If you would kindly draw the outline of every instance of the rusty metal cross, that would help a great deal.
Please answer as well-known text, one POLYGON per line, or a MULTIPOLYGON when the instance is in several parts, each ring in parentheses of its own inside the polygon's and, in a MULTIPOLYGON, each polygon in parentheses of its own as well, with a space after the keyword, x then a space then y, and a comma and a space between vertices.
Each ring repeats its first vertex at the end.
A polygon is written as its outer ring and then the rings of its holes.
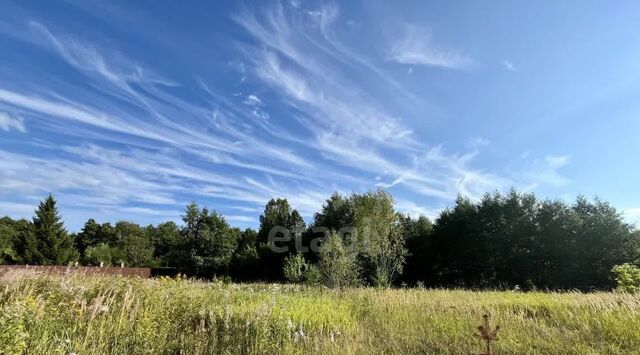
POLYGON ((490 315, 486 314, 483 315, 484 323, 477 328, 480 333, 475 335, 481 338, 486 342, 486 352, 475 354, 478 355, 494 355, 493 348, 493 342, 498 340, 497 333, 501 327, 497 326, 493 329, 491 328, 490 319, 490 315))

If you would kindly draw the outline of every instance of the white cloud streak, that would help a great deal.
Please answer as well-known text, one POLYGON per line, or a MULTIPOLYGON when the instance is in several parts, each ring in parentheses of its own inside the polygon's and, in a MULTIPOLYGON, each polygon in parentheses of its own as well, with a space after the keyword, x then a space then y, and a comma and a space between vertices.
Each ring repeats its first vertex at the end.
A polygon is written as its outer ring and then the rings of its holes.
MULTIPOLYGON (((280 4, 258 11, 246 10, 233 18, 252 38, 252 42, 239 44, 240 60, 229 61, 239 68, 240 81, 270 88, 275 95, 252 94, 224 95, 198 77, 195 88, 198 100, 174 93, 185 85, 166 78, 110 48, 97 46, 65 34, 57 33, 37 21, 28 23, 37 44, 49 50, 88 80, 89 88, 65 84, 69 92, 48 87, 44 78, 41 89, 0 84, 0 107, 21 113, 19 117, 0 114, 0 130, 25 132, 22 116, 41 128, 78 138, 80 143, 62 144, 53 140, 36 155, 0 149, 0 196, 19 194, 34 196, 61 191, 62 203, 76 211, 90 209, 112 211, 145 217, 176 216, 177 210, 192 199, 212 201, 232 210, 228 219, 249 224, 254 220, 242 213, 257 212, 270 198, 283 197, 309 218, 333 191, 345 192, 378 187, 402 190, 440 201, 453 199, 459 192, 477 199, 484 191, 506 187, 519 181, 474 167, 473 161, 483 144, 476 144, 464 151, 445 150, 442 145, 420 142, 414 135, 410 117, 403 117, 355 76, 342 69, 344 62, 360 73, 369 73, 409 99, 413 95, 365 55, 342 44, 333 28, 340 17, 337 5, 327 4, 312 10, 280 4), (270 111, 274 95, 289 109, 276 123, 270 117, 283 113, 270 111)), ((434 46, 429 37, 419 37, 415 29, 397 44, 395 61, 464 70, 473 62, 468 57, 434 46)), ((563 177, 556 172, 570 160, 551 155, 526 179, 553 184, 563 177)), ((409 213, 433 216, 436 210, 400 199, 397 207, 409 213)))
MULTIPOLYGON (((442 199, 451 199, 460 193, 478 199, 485 191, 507 187, 518 182, 492 173, 472 168, 472 161, 486 141, 472 146, 470 151, 459 153, 446 153, 442 147, 417 143, 407 122, 398 118, 392 113, 378 107, 378 98, 369 96, 367 88, 338 68, 345 54, 351 58, 362 57, 340 47, 332 28, 338 13, 336 5, 328 3, 306 12, 312 14, 311 26, 301 24, 299 10, 278 5, 258 13, 247 10, 234 18, 253 37, 257 45, 244 50, 246 62, 252 63, 257 77, 281 94, 287 103, 304 114, 303 121, 312 136, 312 145, 323 157, 347 168, 354 168, 381 178, 375 185, 384 188, 403 187, 422 195, 442 199)), ((461 54, 435 46, 429 33, 415 26, 409 26, 404 37, 390 48, 394 59, 407 64, 420 64, 456 69, 466 69, 473 64, 473 60, 461 54)), ((381 72, 367 61, 353 60, 351 65, 374 74, 381 72)), ((559 180, 560 175, 551 176, 551 171, 543 171, 541 185, 554 179, 559 180)))
POLYGON ((428 217, 431 221, 435 220, 440 213, 444 208, 431 208, 421 205, 409 200, 397 199, 395 205, 398 211, 407 214, 413 218, 417 218, 421 216, 428 217))
POLYGON ((518 71, 517 69, 511 61, 505 59, 505 60, 502 61, 502 66, 507 70, 512 72, 516 72, 518 71))
POLYGON ((444 48, 434 42, 432 33, 417 26, 413 25, 407 25, 402 37, 396 40, 389 48, 389 58, 392 60, 401 64, 416 65, 420 65, 450 69, 460 70, 469 68, 475 63, 472 59, 458 51, 444 48))
POLYGON ((26 133, 26 128, 24 124, 24 120, 20 117, 9 115, 8 113, 0 112, 0 130, 6 131, 15 130, 22 133, 26 133))

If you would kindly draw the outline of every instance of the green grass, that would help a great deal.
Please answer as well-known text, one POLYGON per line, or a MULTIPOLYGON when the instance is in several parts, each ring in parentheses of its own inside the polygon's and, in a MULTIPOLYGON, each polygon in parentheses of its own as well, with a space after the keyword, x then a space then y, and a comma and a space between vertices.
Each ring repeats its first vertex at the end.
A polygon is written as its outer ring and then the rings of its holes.
POLYGON ((640 352, 640 297, 626 294, 614 294, 479 292, 448 290, 397 290, 355 289, 336 291, 321 288, 288 285, 203 283, 183 280, 150 280, 115 277, 72 277, 4 278, 0 287, 0 353, 13 354, 81 354, 240 353, 360 353, 365 354, 388 353, 468 354, 482 351, 481 342, 472 335, 487 311, 501 328, 496 354, 627 354, 640 352))

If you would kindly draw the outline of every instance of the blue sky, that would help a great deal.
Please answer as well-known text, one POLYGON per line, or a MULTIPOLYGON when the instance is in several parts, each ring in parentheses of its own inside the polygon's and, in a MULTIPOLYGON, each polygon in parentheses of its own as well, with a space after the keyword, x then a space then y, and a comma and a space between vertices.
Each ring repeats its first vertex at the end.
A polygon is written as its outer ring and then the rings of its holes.
POLYGON ((4 1, 0 3, 0 215, 30 217, 37 202, 50 192, 57 197, 68 228, 77 231, 90 216, 102 221, 131 220, 142 224, 178 219, 186 203, 193 200, 223 213, 234 226, 256 226, 263 206, 272 197, 286 197, 308 220, 333 191, 348 193, 384 188, 392 193, 401 212, 434 217, 461 193, 477 200, 484 192, 514 187, 546 197, 571 200, 578 194, 600 197, 613 203, 631 221, 639 221, 640 77, 640 3, 565 2, 390 2, 270 1, 248 2, 102 1, 4 1))

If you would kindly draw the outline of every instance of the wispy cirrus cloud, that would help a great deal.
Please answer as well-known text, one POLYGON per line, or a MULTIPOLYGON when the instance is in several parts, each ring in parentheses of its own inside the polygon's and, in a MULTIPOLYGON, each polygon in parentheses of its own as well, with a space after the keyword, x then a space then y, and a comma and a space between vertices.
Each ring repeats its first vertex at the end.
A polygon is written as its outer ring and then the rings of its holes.
POLYGON ((560 187, 571 183, 571 179, 562 174, 562 169, 570 164, 571 156, 567 155, 548 155, 541 159, 536 158, 530 159, 528 152, 520 158, 521 165, 512 173, 516 179, 514 185, 526 191, 531 191, 545 185, 555 187, 560 187))
POLYGON ((258 217, 256 216, 236 215, 225 215, 226 220, 233 222, 239 222, 243 223, 254 224, 258 221, 258 217))
POLYGON ((15 130, 22 133, 26 133, 26 128, 24 124, 24 120, 20 117, 11 115, 7 113, 0 112, 0 129, 6 131, 15 130))
POLYGON ((470 68, 474 64, 474 60, 459 51, 446 48, 442 45, 435 43, 432 32, 421 28, 415 25, 407 25, 402 36, 389 46, 389 59, 401 64, 416 65, 420 65, 450 69, 461 70, 470 68))
MULTIPOLYGON (((262 102, 255 94, 245 96, 246 108, 206 87, 204 94, 206 101, 188 101, 164 90, 167 86, 178 87, 177 83, 164 79, 124 56, 119 56, 115 61, 92 45, 68 35, 57 35, 40 23, 30 22, 29 26, 40 37, 39 45, 46 46, 73 68, 86 75, 95 90, 83 91, 82 99, 73 99, 41 89, 35 94, 28 89, 0 88, 0 105, 23 113, 56 132, 99 141, 86 146, 63 146, 67 155, 47 159, 4 151, 1 178, 3 186, 11 186, 13 193, 22 192, 36 196, 49 192, 63 192, 65 196, 78 197, 72 205, 99 208, 105 211, 119 210, 138 215, 150 215, 148 207, 128 207, 134 203, 176 206, 188 202, 183 196, 188 195, 206 199, 215 198, 258 207, 273 197, 286 195, 293 201, 299 201, 300 209, 309 216, 321 203, 321 197, 329 194, 332 190, 313 191, 327 184, 309 183, 310 176, 330 178, 334 173, 321 175, 322 164, 312 164, 292 149, 291 142, 299 144, 303 142, 281 128, 264 121, 264 116, 256 117, 262 102), (276 184, 273 175, 306 181, 304 189, 276 184), (246 185, 243 175, 266 181, 260 188, 246 185), (212 174, 220 166, 230 166, 240 170, 233 173, 212 174), (293 137, 284 141, 266 138, 270 136, 293 137)), ((23 130, 22 121, 8 115, 1 117, 2 128, 23 130)))
MULTIPOLYGON (((386 188, 403 187, 421 195, 441 199, 453 199, 458 193, 478 198, 486 191, 518 184, 519 180, 474 168, 473 160, 487 140, 480 142, 464 152, 446 152, 440 144, 417 143, 413 135, 410 122, 386 108, 380 108, 377 103, 385 100, 370 95, 365 85, 340 69, 345 56, 353 59, 348 65, 377 76, 383 70, 360 58, 365 57, 341 45, 333 27, 339 18, 336 4, 326 3, 315 9, 288 8, 280 4, 262 11, 245 11, 234 17, 237 23, 253 36, 256 46, 243 45, 246 63, 252 63, 255 76, 280 94, 285 102, 302 113, 300 119, 312 135, 311 146, 325 158, 347 168, 353 168, 378 177, 375 186, 386 188), (303 24, 304 13, 311 14, 310 22, 303 24)), ((420 64, 465 70, 474 63, 472 59, 457 52, 434 45, 430 33, 415 26, 409 26, 404 37, 392 46, 391 51, 393 60, 408 64, 420 64)), ((540 172, 540 185, 550 181, 549 171, 540 172)))
POLYGON ((549 155, 545 156, 544 160, 549 167, 554 168, 559 168, 568 165, 570 162, 571 156, 567 155, 549 155))
POLYGON ((43 46, 49 46, 58 53, 69 64, 84 72, 97 75, 122 87, 133 93, 133 89, 129 86, 134 83, 141 84, 173 86, 179 85, 178 84, 159 75, 132 62, 124 56, 114 55, 108 60, 104 57, 100 50, 71 36, 66 36, 54 35, 47 27, 36 21, 28 21, 29 28, 37 35, 36 40, 41 42, 43 46))
POLYGON ((93 145, 62 147, 63 151, 72 155, 47 159, 0 151, 0 168, 3 172, 0 176, 0 184, 13 192, 26 196, 34 196, 34 202, 43 195, 50 192, 64 192, 60 197, 62 204, 73 209, 84 208, 99 209, 106 213, 112 212, 175 217, 185 204, 194 199, 201 200, 216 198, 232 203, 244 203, 243 211, 258 210, 271 198, 278 196, 288 198, 305 216, 310 216, 332 190, 281 184, 270 178, 262 182, 247 177, 243 179, 219 174, 182 163, 180 156, 165 150, 160 151, 109 149, 93 145), (141 204, 148 207, 130 206, 141 204))
POLYGON ((156 140, 165 140, 162 136, 156 135, 149 131, 125 122, 115 117, 111 117, 105 113, 85 108, 78 104, 76 105, 58 101, 49 100, 35 96, 24 95, 24 94, 0 88, 0 102, 2 102, 19 108, 46 115, 50 117, 72 120, 84 124, 121 133, 129 134, 156 140))
POLYGON ((501 63, 503 67, 507 70, 512 72, 516 72, 518 71, 514 64, 509 60, 506 59, 501 62, 501 63))
POLYGON ((43 36, 42 40, 47 41, 58 54, 69 64, 80 71, 99 74, 94 78, 100 91, 106 91, 128 103, 136 103, 144 116, 125 110, 115 111, 111 109, 96 107, 105 105, 99 100, 93 100, 93 105, 77 103, 70 99, 47 98, 28 95, 0 88, 0 101, 38 113, 70 120, 119 133, 157 141, 183 149, 189 149, 196 153, 204 153, 224 164, 237 165, 246 168, 259 165, 240 162, 238 157, 253 160, 258 155, 279 158, 285 163, 304 166, 309 164, 295 155, 289 149, 264 142, 258 137, 248 132, 241 122, 244 117, 238 117, 255 111, 231 111, 226 109, 230 103, 216 102, 213 110, 203 106, 199 103, 189 102, 160 90, 164 86, 178 86, 175 82, 169 81, 125 57, 120 55, 115 59, 106 57, 95 47, 69 36, 57 36, 40 23, 30 22, 30 26, 43 36), (201 129, 203 124, 213 130, 218 131, 217 135, 203 134, 201 129), (185 114, 190 118, 185 120, 185 114))
MULTIPOLYGON (((12 113, 0 122, 0 129, 11 133, 25 131, 23 116, 34 130, 49 134, 26 140, 19 150, 10 146, 0 147, 0 185, 8 187, 0 192, 0 197, 33 203, 50 191, 58 194, 64 208, 73 215, 97 213, 143 220, 177 219, 184 204, 195 199, 223 211, 231 222, 254 224, 265 203, 273 197, 283 197, 309 219, 331 193, 386 188, 398 195, 398 208, 413 215, 424 214, 432 216, 460 193, 477 199, 485 191, 523 184, 555 184, 563 178, 559 171, 569 160, 554 156, 535 161, 527 174, 480 168, 475 164, 487 143, 478 139, 461 148, 423 139, 413 130, 424 117, 408 114, 421 98, 388 71, 389 58, 400 63, 467 70, 474 60, 421 34, 426 31, 413 27, 391 48, 389 57, 376 57, 342 41, 340 7, 333 3, 291 5, 278 2, 253 8, 245 6, 231 18, 244 37, 229 39, 234 58, 223 58, 232 89, 187 67, 181 81, 126 54, 113 42, 100 37, 84 37, 48 26, 45 21, 26 22, 29 44, 44 49, 50 59, 76 75, 72 81, 53 71, 28 82, 0 81, 0 110, 12 113)), ((214 57, 217 52, 202 53, 214 57)))

